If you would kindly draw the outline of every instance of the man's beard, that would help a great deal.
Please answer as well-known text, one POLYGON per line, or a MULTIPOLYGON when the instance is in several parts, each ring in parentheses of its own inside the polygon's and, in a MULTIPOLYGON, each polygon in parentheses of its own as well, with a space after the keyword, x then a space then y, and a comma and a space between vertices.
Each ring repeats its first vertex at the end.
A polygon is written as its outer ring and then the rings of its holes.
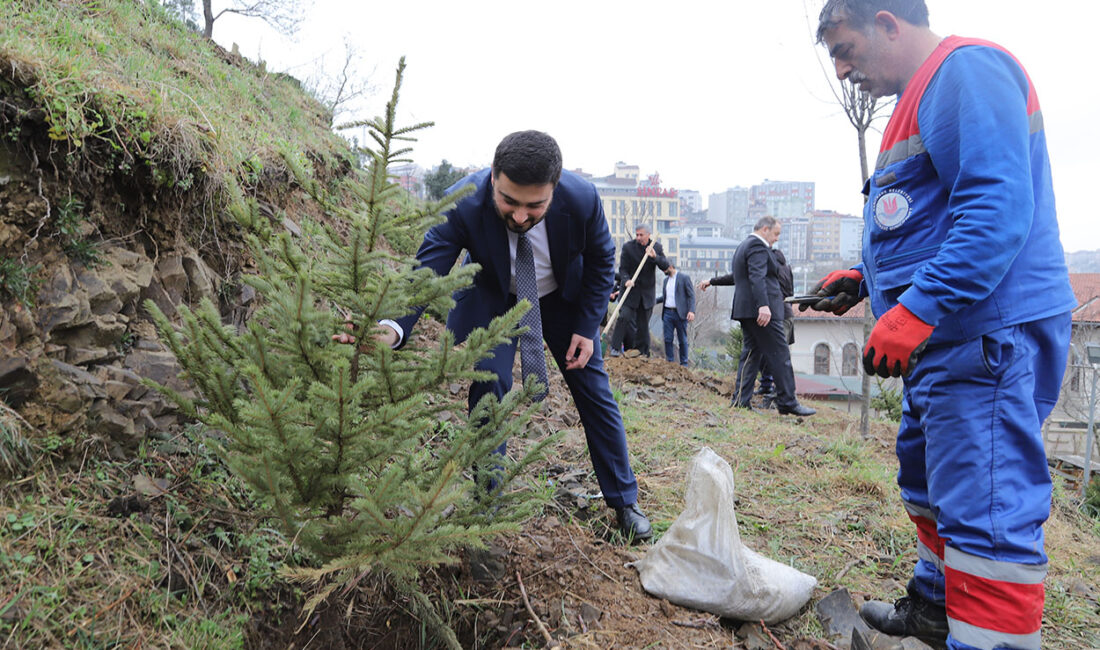
POLYGON ((543 214, 536 219, 530 218, 522 225, 516 223, 511 214, 507 215, 501 213, 495 204, 494 207, 508 230, 518 234, 524 234, 543 221, 546 215, 545 210, 543 214))
POLYGON ((542 221, 543 217, 541 217, 537 220, 530 219, 522 225, 517 224, 510 215, 508 216, 500 215, 507 229, 518 234, 523 234, 529 231, 539 223, 542 221))

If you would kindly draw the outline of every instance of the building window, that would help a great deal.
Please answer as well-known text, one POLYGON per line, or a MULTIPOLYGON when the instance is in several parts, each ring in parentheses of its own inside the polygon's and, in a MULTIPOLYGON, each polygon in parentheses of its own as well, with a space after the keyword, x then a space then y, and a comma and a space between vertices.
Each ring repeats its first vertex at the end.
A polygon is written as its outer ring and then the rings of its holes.
POLYGON ((853 343, 847 343, 843 346, 842 367, 842 376, 854 376, 858 375, 859 360, 858 347, 853 343))
POLYGON ((618 214, 618 202, 617 202, 613 200, 611 202, 611 212, 613 216, 618 214))
POLYGON ((827 343, 818 343, 814 349, 814 374, 819 375, 829 375, 830 357, 830 349, 827 343))
POLYGON ((669 208, 669 217, 677 217, 677 211, 678 203, 670 203, 669 208))

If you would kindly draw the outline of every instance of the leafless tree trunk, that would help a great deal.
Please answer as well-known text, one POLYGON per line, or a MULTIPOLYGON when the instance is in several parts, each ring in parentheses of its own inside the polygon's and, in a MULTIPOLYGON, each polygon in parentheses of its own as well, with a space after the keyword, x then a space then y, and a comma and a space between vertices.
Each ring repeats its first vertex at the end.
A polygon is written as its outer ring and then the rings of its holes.
POLYGON ((203 36, 208 39, 212 38, 214 23, 222 16, 227 13, 262 19, 275 29, 285 34, 293 33, 297 28, 302 18, 300 9, 296 0, 233 0, 226 7, 215 13, 212 4, 213 0, 202 0, 204 21, 203 36))

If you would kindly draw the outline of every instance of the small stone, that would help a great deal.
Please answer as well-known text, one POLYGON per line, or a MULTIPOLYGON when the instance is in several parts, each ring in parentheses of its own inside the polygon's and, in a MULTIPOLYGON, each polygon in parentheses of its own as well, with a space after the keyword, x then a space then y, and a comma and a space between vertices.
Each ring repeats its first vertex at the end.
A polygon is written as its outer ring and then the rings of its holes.
POLYGON ((598 621, 602 616, 602 611, 588 603, 583 603, 581 607, 581 616, 586 623, 590 625, 593 623, 598 621))

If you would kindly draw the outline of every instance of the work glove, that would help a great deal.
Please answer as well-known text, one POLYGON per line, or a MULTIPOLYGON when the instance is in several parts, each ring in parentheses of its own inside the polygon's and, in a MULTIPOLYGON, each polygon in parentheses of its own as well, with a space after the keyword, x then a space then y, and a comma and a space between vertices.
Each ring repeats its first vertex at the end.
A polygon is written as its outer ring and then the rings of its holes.
POLYGON ((903 304, 899 304, 889 310, 876 322, 864 350, 863 363, 867 375, 877 375, 884 378, 908 375, 916 363, 918 355, 924 348, 934 329, 911 312, 903 304))
POLYGON ((799 310, 803 312, 810 308, 819 311, 831 312, 837 315, 842 315, 862 300, 860 293, 860 287, 863 277, 859 270, 837 270, 831 272, 815 285, 810 294, 822 295, 823 299, 813 303, 804 303, 799 305, 799 310))

